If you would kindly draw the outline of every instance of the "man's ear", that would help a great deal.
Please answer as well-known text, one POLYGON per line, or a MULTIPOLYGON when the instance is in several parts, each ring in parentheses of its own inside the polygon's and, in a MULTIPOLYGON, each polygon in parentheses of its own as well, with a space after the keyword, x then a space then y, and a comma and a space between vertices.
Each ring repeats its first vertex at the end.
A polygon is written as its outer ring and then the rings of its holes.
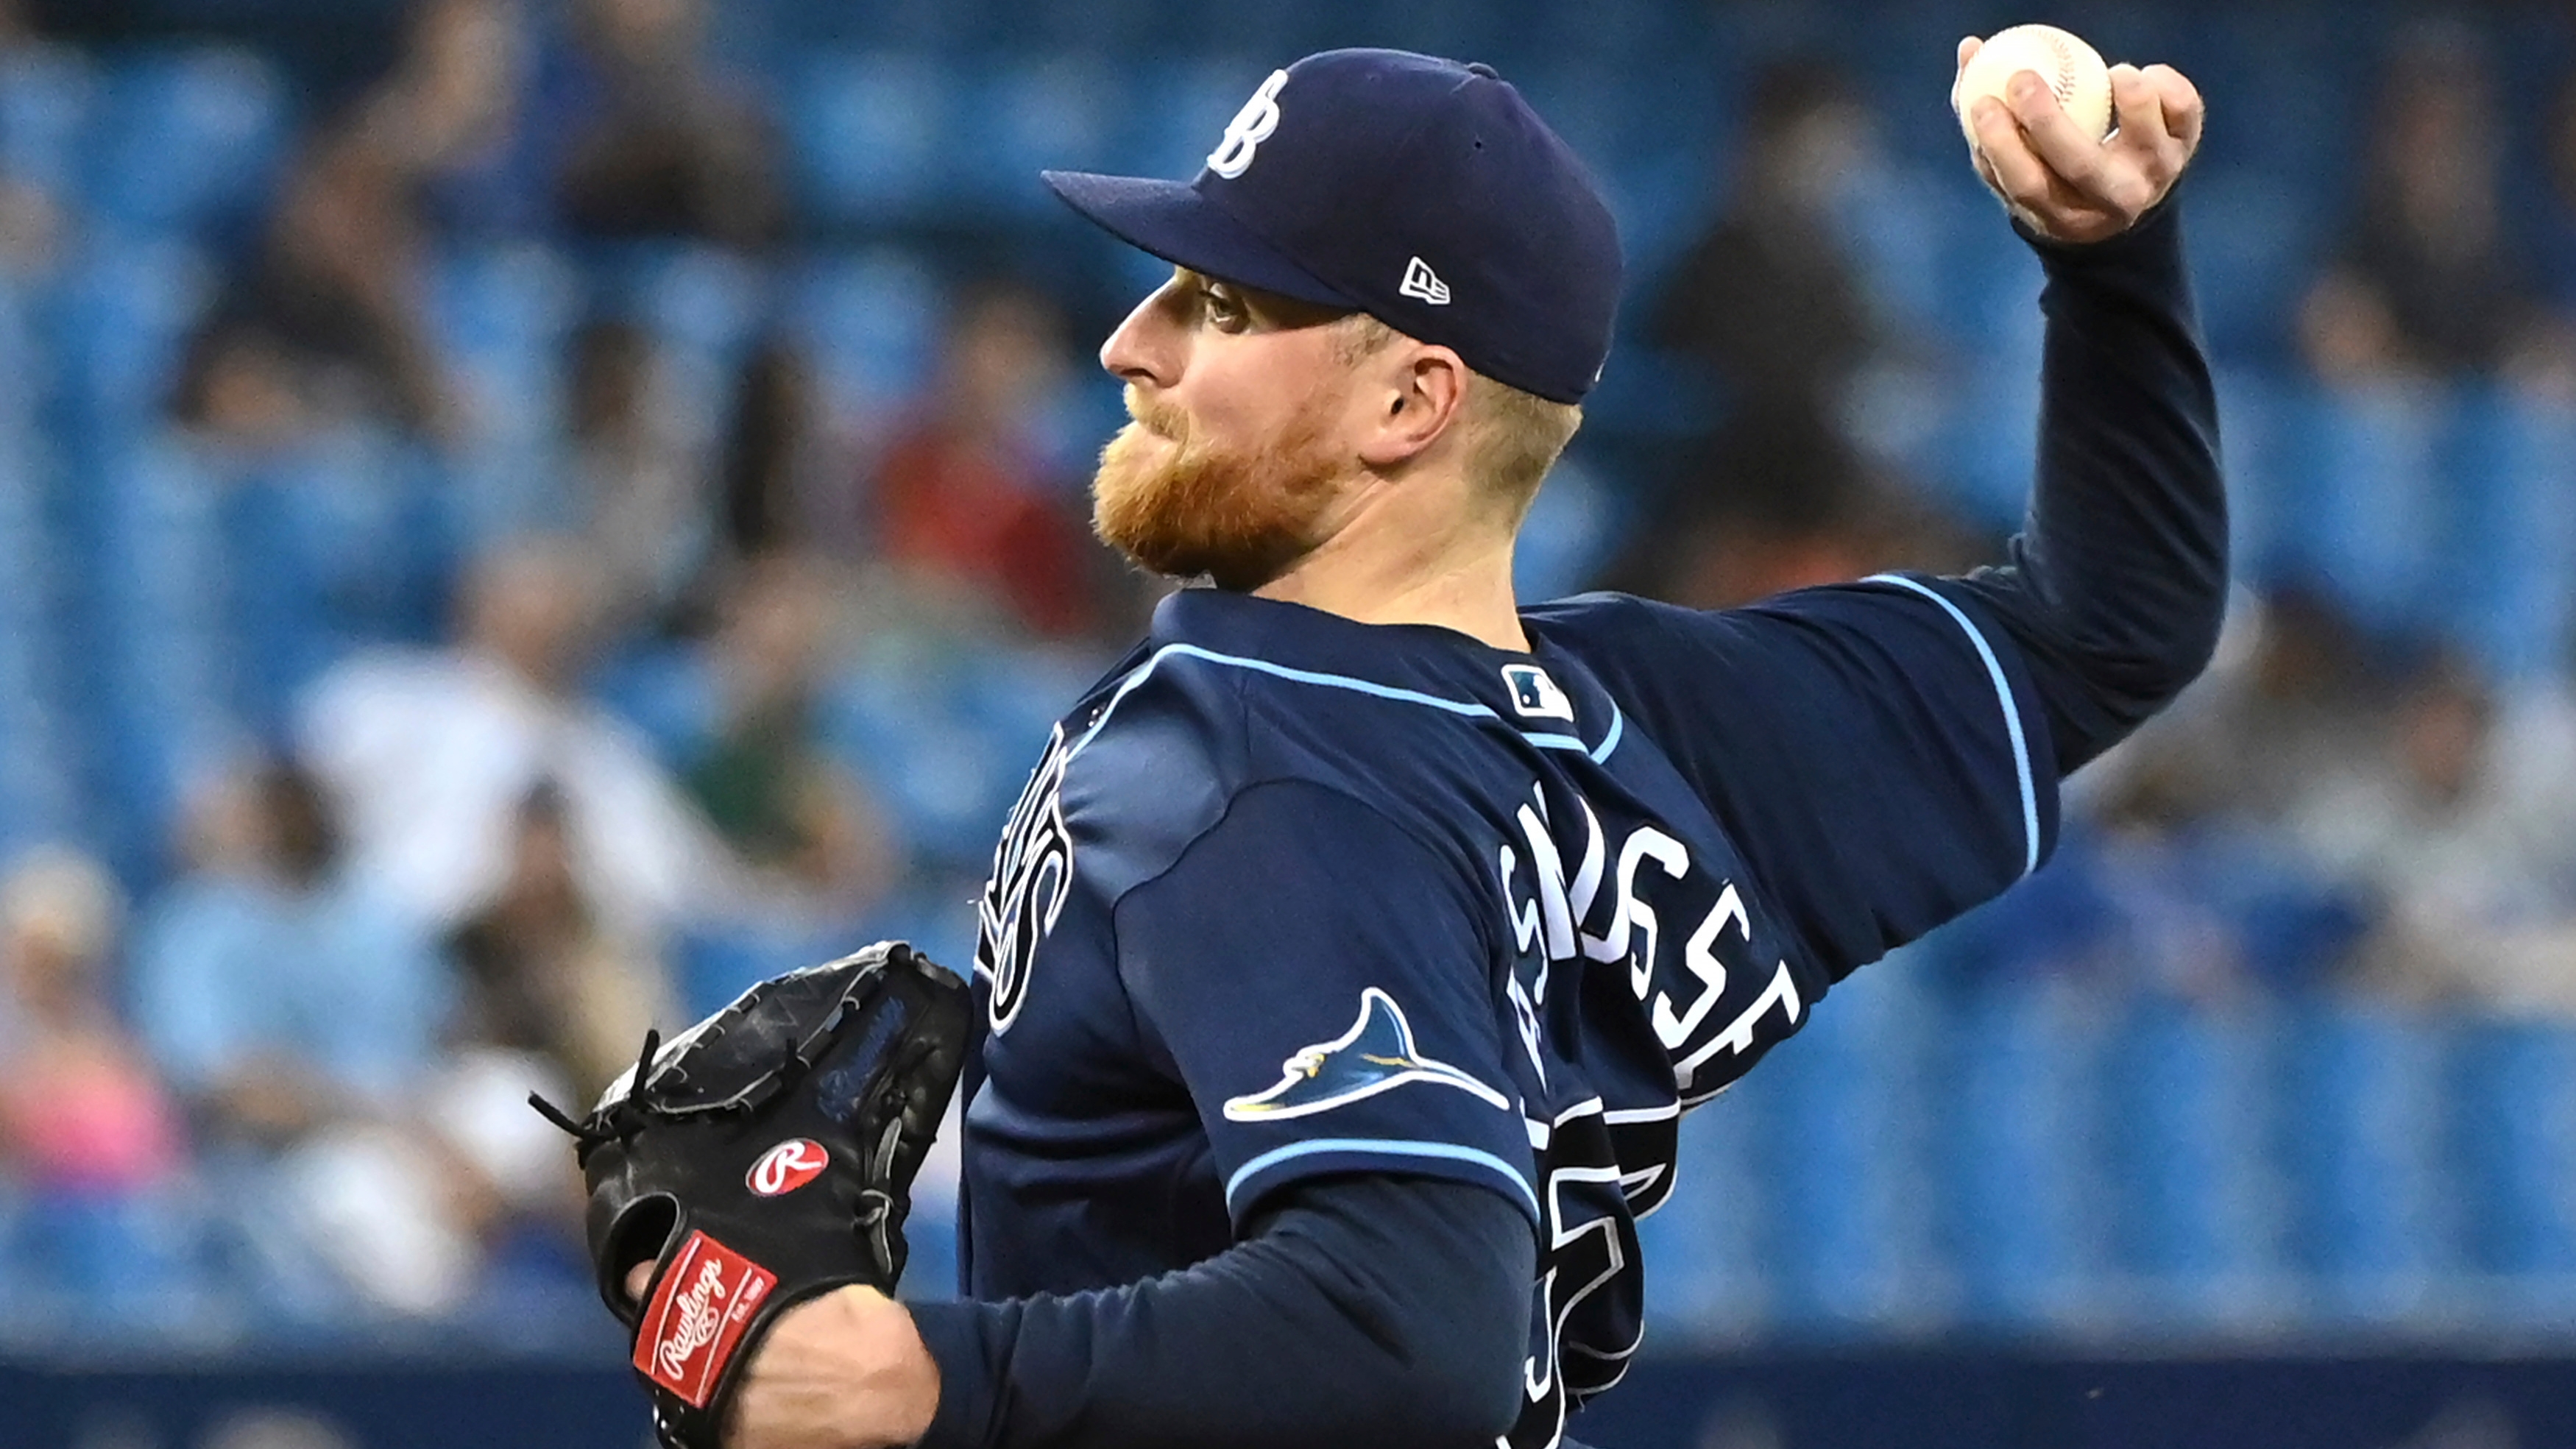
POLYGON ((1361 461, 1377 469, 1399 466, 1431 448, 1457 421, 1466 398, 1469 370, 1455 352, 1445 347, 1423 345, 1389 349, 1381 360, 1386 370, 1372 378, 1371 394, 1377 413, 1360 450, 1361 461))

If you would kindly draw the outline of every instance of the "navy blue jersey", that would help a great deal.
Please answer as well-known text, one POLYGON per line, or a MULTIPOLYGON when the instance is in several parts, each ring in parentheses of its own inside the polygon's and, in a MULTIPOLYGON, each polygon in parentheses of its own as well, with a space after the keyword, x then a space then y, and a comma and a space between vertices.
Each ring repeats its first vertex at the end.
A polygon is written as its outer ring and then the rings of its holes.
POLYGON ((1231 1246, 1265 1194, 1318 1173, 1420 1173, 1488 1187, 1531 1217, 1540 1245, 1518 1446, 1554 1443, 1570 1406, 1616 1382, 1643 1329, 1637 1221, 1673 1190, 1678 1115, 1715 1095, 1797 1027, 1842 974, 2008 886, 2043 859, 2054 829, 2057 770, 2025 663, 1974 590, 1953 581, 1890 577, 1712 614, 1599 595, 1525 611, 1532 653, 1511 653, 1434 626, 1369 626, 1300 606, 1199 589, 1166 600, 1149 638, 1062 721, 1010 820, 983 903, 976 976, 986 1029, 969 1070, 964 1151, 965 1289, 982 1299, 1110 1287, 1194 1264, 1231 1246))

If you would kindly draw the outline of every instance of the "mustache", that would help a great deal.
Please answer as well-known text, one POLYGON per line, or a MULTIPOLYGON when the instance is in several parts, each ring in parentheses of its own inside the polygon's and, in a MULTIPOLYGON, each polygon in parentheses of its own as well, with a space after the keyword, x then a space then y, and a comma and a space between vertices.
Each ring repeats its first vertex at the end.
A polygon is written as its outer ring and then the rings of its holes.
POLYGON ((1129 383, 1124 390, 1124 400, 1127 413, 1136 425, 1157 436, 1176 442, 1185 440, 1188 429, 1188 418, 1182 410, 1146 393, 1135 384, 1129 383))

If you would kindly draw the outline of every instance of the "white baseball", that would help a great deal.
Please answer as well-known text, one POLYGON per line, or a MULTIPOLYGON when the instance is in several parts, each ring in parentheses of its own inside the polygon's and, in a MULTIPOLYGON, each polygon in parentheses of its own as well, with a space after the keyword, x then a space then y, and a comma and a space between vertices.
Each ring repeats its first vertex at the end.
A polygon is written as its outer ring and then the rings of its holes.
POLYGON ((2002 101, 2010 78, 2025 70, 2035 72, 2050 86, 2062 108, 2088 135, 2107 136, 2111 130, 2113 104, 2108 68, 2098 52, 2084 40, 2063 29, 2043 24, 2024 24, 2005 29, 1986 39, 1957 77, 1952 96, 1954 111, 1972 149, 1978 144, 1970 114, 1976 99, 1991 95, 2002 101))

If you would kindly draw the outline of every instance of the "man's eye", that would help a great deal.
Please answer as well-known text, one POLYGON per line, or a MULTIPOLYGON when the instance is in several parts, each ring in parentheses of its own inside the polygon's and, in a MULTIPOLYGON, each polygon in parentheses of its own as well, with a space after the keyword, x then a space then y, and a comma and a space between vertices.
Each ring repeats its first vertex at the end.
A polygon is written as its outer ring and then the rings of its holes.
POLYGON ((1201 287, 1201 300, 1207 317, 1213 324, 1230 329, 1248 323, 1248 315, 1240 299, 1226 289, 1214 286, 1201 287))

